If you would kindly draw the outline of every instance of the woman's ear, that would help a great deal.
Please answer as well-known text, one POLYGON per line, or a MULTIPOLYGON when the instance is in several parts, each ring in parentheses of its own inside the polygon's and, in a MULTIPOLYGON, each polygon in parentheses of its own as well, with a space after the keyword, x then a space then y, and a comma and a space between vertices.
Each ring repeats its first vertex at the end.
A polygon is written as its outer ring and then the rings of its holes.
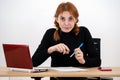
POLYGON ((55 19, 58 24, 59 22, 57 16, 55 19))
POLYGON ((78 21, 78 19, 75 19, 75 23, 79 22, 78 21))
POLYGON ((75 24, 79 23, 78 22, 78 19, 75 19, 75 24))

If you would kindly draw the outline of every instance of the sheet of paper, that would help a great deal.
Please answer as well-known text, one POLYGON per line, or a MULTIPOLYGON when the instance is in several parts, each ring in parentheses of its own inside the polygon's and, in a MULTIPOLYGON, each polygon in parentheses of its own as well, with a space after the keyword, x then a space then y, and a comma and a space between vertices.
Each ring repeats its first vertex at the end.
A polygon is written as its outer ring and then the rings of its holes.
POLYGON ((52 67, 51 69, 59 71, 69 72, 70 71, 87 71, 87 69, 80 68, 76 67, 52 67))

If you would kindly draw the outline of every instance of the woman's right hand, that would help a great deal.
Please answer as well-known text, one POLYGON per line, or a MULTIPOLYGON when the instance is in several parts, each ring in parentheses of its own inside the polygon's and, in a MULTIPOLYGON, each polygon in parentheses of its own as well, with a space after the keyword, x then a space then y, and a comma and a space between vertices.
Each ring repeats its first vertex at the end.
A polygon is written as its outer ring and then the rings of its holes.
POLYGON ((67 45, 63 44, 64 43, 59 43, 59 44, 52 46, 48 48, 48 53, 51 54, 51 53, 56 51, 64 54, 69 54, 70 50, 67 45))

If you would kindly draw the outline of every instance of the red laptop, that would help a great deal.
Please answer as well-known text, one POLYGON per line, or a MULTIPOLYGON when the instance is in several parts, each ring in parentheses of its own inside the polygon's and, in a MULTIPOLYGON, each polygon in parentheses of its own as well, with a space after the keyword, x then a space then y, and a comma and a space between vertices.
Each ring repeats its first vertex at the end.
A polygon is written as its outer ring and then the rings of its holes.
POLYGON ((3 44, 3 48, 6 61, 7 67, 12 68, 10 69, 17 71, 15 70, 20 71, 36 72, 45 71, 48 69, 37 68, 33 69, 32 61, 31 58, 29 48, 29 46, 24 44, 3 44))

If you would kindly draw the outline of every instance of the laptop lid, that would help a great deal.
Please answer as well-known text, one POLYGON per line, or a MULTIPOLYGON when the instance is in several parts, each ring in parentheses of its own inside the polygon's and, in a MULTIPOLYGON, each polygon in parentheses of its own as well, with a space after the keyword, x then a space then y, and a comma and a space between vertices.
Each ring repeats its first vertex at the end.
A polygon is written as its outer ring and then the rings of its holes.
POLYGON ((33 69, 32 61, 31 58, 30 54, 29 47, 28 45, 20 44, 3 44, 3 48, 6 61, 7 67, 14 68, 18 68, 29 69, 33 69))

